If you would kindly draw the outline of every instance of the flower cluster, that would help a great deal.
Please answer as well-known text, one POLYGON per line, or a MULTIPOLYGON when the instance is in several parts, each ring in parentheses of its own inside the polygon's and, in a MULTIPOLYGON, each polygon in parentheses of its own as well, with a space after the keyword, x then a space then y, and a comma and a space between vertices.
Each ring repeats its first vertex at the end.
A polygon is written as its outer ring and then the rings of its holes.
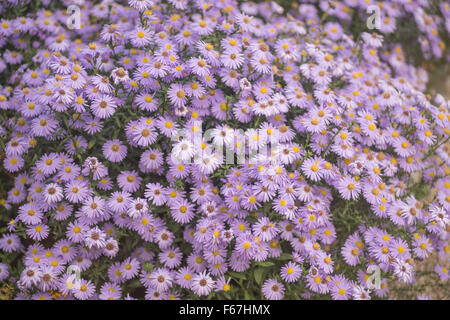
MULTIPOLYGON (((345 23, 358 23, 355 19, 354 13, 356 12, 360 20, 364 23, 370 17, 367 24, 370 29, 374 29, 378 32, 397 41, 402 41, 406 46, 417 45, 424 59, 439 59, 444 57, 449 61, 450 57, 446 51, 450 32, 450 3, 446 1, 440 1, 435 3, 432 1, 405 1, 401 0, 387 1, 362 1, 348 0, 346 1, 317 1, 321 10, 345 23), (401 39, 406 36, 408 39, 401 39)), ((330 23, 329 26, 325 31, 332 35, 336 35, 343 32, 342 27, 337 23, 330 23)), ((313 6, 306 6, 313 12, 317 12, 317 9, 313 6)), ((395 63, 394 58, 390 58, 390 63, 395 63)))
MULTIPOLYGON (((344 26, 351 16, 348 7, 304 4, 288 15, 274 2, 254 2, 187 0, 100 1, 81 1, 80 28, 68 29, 66 9, 51 11, 40 9, 35 13, 0 21, 0 69, 9 76, 0 87, 1 149, 2 170, 10 176, 13 184, 5 195, 1 220, 11 219, 0 235, 0 252, 8 263, 0 263, 0 281, 9 281, 17 290, 16 299, 128 299, 141 298, 152 299, 258 297, 273 299, 325 296, 335 299, 364 299, 387 297, 387 279, 392 276, 404 283, 414 283, 414 261, 427 258, 434 250, 444 257, 449 251, 450 214, 450 151, 446 145, 450 132, 450 102, 439 95, 433 98, 424 94, 428 73, 407 63, 401 47, 384 44, 383 34, 363 31, 356 41, 344 26), (414 188, 412 173, 421 173, 421 183, 438 189, 431 202, 424 202, 414 188), (372 284, 369 270, 379 270, 379 285, 372 284), (342 23, 321 18, 319 9, 342 23)), ((433 29, 440 21, 416 13, 415 20, 425 19, 423 31, 429 35, 433 54, 438 57, 440 45, 433 29)), ((401 11, 403 1, 392 1, 380 33, 392 32, 394 18, 412 11, 401 11)), ((448 266, 436 266, 441 279, 448 280, 448 266)), ((365 8, 365 1, 348 1, 350 7, 365 8)), ((449 27, 448 4, 442 3, 442 12, 449 27)), ((0 6, 1 13, 16 3, 10 0, 0 6)))

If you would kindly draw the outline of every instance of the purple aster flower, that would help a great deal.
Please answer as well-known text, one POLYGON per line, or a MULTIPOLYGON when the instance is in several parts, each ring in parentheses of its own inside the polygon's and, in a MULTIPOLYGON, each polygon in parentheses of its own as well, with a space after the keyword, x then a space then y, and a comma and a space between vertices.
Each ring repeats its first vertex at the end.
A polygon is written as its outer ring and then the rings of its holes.
POLYGON ((127 154, 127 150, 126 146, 123 145, 120 140, 116 139, 108 141, 103 145, 103 153, 106 159, 112 162, 120 162, 125 158, 127 154))
POLYGON ((141 198, 136 198, 138 199, 132 199, 129 203, 128 212, 127 210, 128 215, 132 218, 139 218, 140 216, 148 211, 148 205, 146 200, 141 198))
POLYGON ((267 279, 264 283, 262 287, 262 291, 266 299, 271 300, 280 300, 284 297, 285 289, 283 285, 281 283, 274 279, 267 279))
POLYGON ((121 273, 123 278, 128 280, 129 279, 133 278, 138 274, 140 269, 140 265, 139 261, 133 258, 127 258, 121 265, 121 273))
POLYGON ((104 248, 106 244, 105 240, 106 236, 106 235, 102 230, 97 227, 94 227, 94 228, 87 230, 84 235, 84 240, 88 248, 96 247, 99 248, 104 248))
POLYGON ((353 178, 346 176, 340 180, 338 186, 337 184, 337 188, 340 194, 343 199, 348 200, 353 199, 351 200, 357 199, 361 190, 361 185, 353 178))
POLYGON ((209 275, 206 271, 204 271, 192 277, 191 288, 197 296, 205 296, 209 294, 213 289, 215 282, 209 275))
POLYGON ((96 98, 92 103, 90 108, 91 108, 93 114, 97 117, 101 119, 103 119, 108 118, 114 114, 117 107, 118 107, 116 103, 113 98, 107 95, 103 95, 103 96, 96 98))
POLYGON ((168 91, 168 96, 170 100, 171 103, 176 107, 184 107, 187 99, 187 89, 183 86, 180 84, 172 84, 168 91))
POLYGON ((100 290, 99 300, 120 300, 122 295, 122 291, 121 287, 116 284, 109 282, 105 282, 102 286, 100 290))
POLYGON ((329 285, 330 287, 330 291, 331 295, 334 300, 348 300, 351 296, 353 293, 353 287, 351 283, 344 277, 340 275, 336 275, 331 278, 331 281, 329 285))
POLYGON ((151 274, 151 279, 152 279, 150 283, 152 287, 156 289, 158 291, 162 292, 166 291, 172 287, 173 279, 171 272, 165 269, 161 268, 157 269, 155 269, 151 274))
POLYGON ((27 235, 34 240, 41 240, 46 239, 49 234, 49 230, 50 230, 48 226, 44 224, 41 223, 33 226, 29 226, 27 229, 27 235))
POLYGON ((145 197, 151 201, 154 205, 159 206, 163 205, 166 203, 167 199, 165 194, 165 190, 164 190, 162 185, 158 183, 150 183, 146 185, 145 197))
POLYGON ((271 240, 277 235, 278 231, 276 224, 272 223, 267 217, 263 217, 258 219, 258 222, 253 225, 253 233, 263 241, 269 241, 271 240))
POLYGON ((179 249, 180 248, 175 248, 169 247, 160 253, 159 256, 160 261, 167 267, 170 269, 173 269, 177 267, 181 264, 181 262, 183 255, 179 249))
POLYGON ((170 207, 170 211, 173 218, 176 222, 183 224, 185 224, 192 220, 194 216, 194 212, 193 207, 188 201, 183 199, 178 202, 172 203, 170 207))
POLYGON ((82 300, 87 300, 92 297, 95 293, 95 285, 89 280, 80 279, 80 282, 78 287, 73 290, 73 294, 77 299, 82 300))
POLYGON ((117 255, 119 248, 118 242, 114 239, 109 239, 105 241, 105 246, 103 250, 104 254, 108 257, 111 258, 117 255))
POLYGON ((45 201, 49 204, 55 203, 61 201, 63 197, 63 190, 59 185, 55 183, 50 183, 52 184, 47 185, 44 191, 44 197, 45 201))
POLYGON ((8 279, 9 273, 8 266, 6 264, 2 263, 0 263, 0 281, 2 281, 6 279, 7 277, 8 279))
POLYGON ((288 282, 294 282, 298 280, 300 278, 301 274, 301 270, 298 264, 291 262, 289 262, 281 268, 281 275, 282 279, 288 282))
POLYGON ((445 281, 449 279, 449 269, 444 266, 442 266, 439 264, 437 264, 434 269, 437 274, 439 275, 440 279, 445 281))
POLYGON ((33 285, 37 285, 41 280, 42 276, 42 274, 39 268, 35 267, 26 267, 22 272, 20 278, 20 282, 25 288, 29 288, 33 285))
POLYGON ((194 273, 188 268, 190 267, 181 267, 181 268, 177 270, 177 272, 175 276, 175 280, 177 284, 178 284, 183 288, 190 288, 191 286, 191 281, 194 273))
POLYGON ((139 189, 142 178, 138 175, 136 171, 123 171, 118 175, 117 180, 118 185, 125 191, 128 192, 134 192, 139 189))

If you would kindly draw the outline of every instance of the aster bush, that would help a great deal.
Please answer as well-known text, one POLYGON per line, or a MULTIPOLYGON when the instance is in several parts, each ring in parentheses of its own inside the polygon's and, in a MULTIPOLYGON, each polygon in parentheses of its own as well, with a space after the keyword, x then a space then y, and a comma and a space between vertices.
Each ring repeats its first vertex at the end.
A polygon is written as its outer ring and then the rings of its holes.
MULTIPOLYGON (((447 60, 446 44, 450 30, 450 3, 396 0, 376 3, 382 10, 380 29, 370 30, 366 27, 368 1, 312 1, 300 4, 239 2, 232 0, 27 1, 7 0, 0 5, 0 149, 1 171, 0 198, 0 280, 3 297, 21 299, 375 299, 388 297, 388 279, 408 284, 415 283, 415 263, 435 252, 449 261, 450 199, 449 101, 440 95, 432 97, 426 93, 427 73, 398 41, 404 21, 415 26, 413 33, 421 59, 447 60), (65 9, 77 4, 82 15, 73 17, 65 9)), ((437 265, 435 270, 442 282, 448 281, 448 265, 437 265)))

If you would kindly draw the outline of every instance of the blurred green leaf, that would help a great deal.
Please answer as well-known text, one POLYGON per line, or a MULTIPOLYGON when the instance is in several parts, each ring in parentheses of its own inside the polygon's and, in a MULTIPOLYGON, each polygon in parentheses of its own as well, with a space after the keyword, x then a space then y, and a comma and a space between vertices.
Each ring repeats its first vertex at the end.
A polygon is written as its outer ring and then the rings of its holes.
POLYGON ((229 271, 228 273, 231 277, 235 279, 239 279, 246 280, 247 278, 245 274, 241 273, 233 272, 234 271, 229 271))
POLYGON ((88 145, 88 150, 89 150, 95 145, 96 141, 95 140, 91 140, 88 145))
POLYGON ((256 265, 263 267, 270 267, 275 265, 276 264, 270 261, 263 261, 261 262, 256 262, 256 265))
POLYGON ((266 269, 262 268, 257 268, 254 272, 254 276, 255 280, 258 285, 261 285, 263 280, 264 274, 266 273, 266 269))

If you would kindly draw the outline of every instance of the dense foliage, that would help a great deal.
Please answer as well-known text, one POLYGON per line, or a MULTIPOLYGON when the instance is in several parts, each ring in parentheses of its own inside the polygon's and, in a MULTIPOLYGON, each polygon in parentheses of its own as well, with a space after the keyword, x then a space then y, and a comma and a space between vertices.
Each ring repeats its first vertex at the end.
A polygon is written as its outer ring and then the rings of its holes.
MULTIPOLYGON (((387 298, 389 290, 387 278, 411 285, 415 280, 415 263, 436 251, 440 257, 449 257, 450 199, 449 101, 440 95, 426 95, 427 73, 416 61, 435 59, 445 62, 450 28, 450 8, 448 2, 394 1, 376 3, 381 11, 380 29, 369 30, 366 26, 368 1, 318 1, 280 6, 273 2, 252 3, 229 0, 30 1, 6 0, 0 6, 0 157, 1 163, 0 206, 0 285, 4 298, 30 299, 241 299, 358 299, 387 298), (80 26, 69 27, 67 7, 75 3, 81 8, 80 26), (416 28, 402 32, 404 25, 416 28)), ((448 280, 448 265, 436 265, 435 271, 443 282, 448 280)))

